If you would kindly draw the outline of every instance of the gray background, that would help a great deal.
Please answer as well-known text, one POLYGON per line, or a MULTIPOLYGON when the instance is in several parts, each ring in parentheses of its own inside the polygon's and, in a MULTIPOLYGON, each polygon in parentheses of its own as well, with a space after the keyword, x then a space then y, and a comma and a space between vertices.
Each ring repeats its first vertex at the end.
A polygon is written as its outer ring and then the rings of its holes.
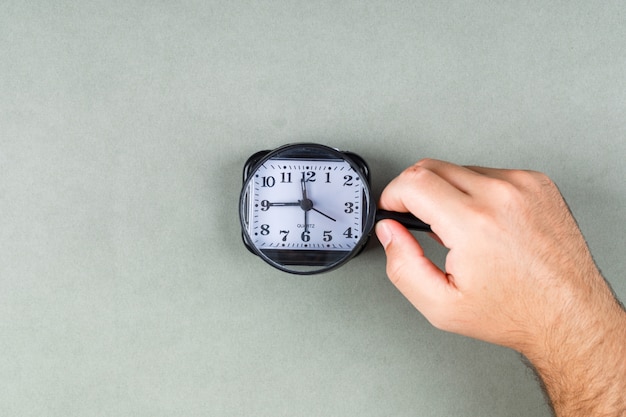
MULTIPOLYGON (((366 252, 339 270, 322 276, 296 277, 273 270, 243 249, 236 210, 243 163, 252 152, 298 141, 314 141, 357 152, 370 163, 376 192, 407 166, 426 156, 467 164, 529 168, 547 172, 557 182, 575 214, 602 271, 623 301, 626 297, 625 223, 626 87, 626 11, 623 1, 589 2, 294 1, 82 2, 4 1, 0 9, 0 414, 10 416, 547 416, 549 412, 535 379, 514 351, 435 330, 386 280, 384 252, 373 238, 366 252)), ((422 236, 427 252, 440 264, 446 253, 422 236)))

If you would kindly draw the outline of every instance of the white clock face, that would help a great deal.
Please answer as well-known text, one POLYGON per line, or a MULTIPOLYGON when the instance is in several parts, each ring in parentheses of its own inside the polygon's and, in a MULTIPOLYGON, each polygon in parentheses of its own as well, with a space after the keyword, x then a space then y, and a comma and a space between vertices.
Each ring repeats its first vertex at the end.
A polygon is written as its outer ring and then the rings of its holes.
POLYGON ((367 213, 363 206, 364 192, 363 178, 345 160, 335 159, 293 159, 270 159, 264 162, 252 175, 248 191, 248 232, 252 244, 260 250, 283 251, 351 251, 361 238, 364 220, 363 213, 367 213))

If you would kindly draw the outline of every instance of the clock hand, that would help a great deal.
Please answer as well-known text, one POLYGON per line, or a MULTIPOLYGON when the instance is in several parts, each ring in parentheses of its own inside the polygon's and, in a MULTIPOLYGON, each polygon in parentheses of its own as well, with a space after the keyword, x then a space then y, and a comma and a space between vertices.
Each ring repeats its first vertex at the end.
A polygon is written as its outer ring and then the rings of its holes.
POLYGON ((314 209, 313 203, 307 196, 306 185, 306 181, 303 177, 301 180, 301 186, 303 198, 300 202, 300 206, 305 212, 305 232, 309 231, 308 230, 308 211, 313 210, 333 221, 337 221, 335 219, 315 208, 314 209))
POLYGON ((308 231, 308 212, 312 209, 313 205, 312 201, 307 197, 306 182, 303 175, 303 177, 301 180, 302 200, 299 201, 300 206, 304 212, 304 232, 307 233, 308 231))
POLYGON ((269 203, 268 206, 280 206, 278 207, 287 206, 299 206, 302 204, 299 202, 278 202, 276 203, 269 203))
POLYGON ((306 183, 305 179, 303 177, 301 180, 302 199, 302 201, 308 200, 307 196, 306 183))
POLYGON ((333 221, 335 221, 337 220, 333 218, 324 213, 313 207, 312 206, 312 210, 313 210, 324 216, 333 221))

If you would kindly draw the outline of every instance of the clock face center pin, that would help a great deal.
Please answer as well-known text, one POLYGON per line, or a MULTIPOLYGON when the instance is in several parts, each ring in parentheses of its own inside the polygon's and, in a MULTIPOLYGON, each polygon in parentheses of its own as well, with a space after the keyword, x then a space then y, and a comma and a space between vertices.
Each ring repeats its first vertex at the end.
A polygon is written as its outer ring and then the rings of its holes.
POLYGON ((313 208, 313 204, 312 200, 308 199, 299 200, 300 206, 304 211, 309 211, 313 208))

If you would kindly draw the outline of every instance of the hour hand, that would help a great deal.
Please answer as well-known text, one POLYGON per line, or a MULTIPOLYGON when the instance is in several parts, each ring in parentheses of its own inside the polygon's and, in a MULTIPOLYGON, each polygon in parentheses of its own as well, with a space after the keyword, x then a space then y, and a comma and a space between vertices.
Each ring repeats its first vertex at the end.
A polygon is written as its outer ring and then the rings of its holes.
POLYGON ((269 202, 268 200, 265 200, 261 201, 261 206, 263 211, 269 210, 270 207, 275 207, 296 206, 300 206, 300 202, 269 202))
POLYGON ((325 217, 333 221, 335 221, 337 220, 333 218, 326 214, 315 208, 312 208, 312 210, 313 210, 325 217))
POLYGON ((274 203, 269 203, 268 206, 299 206, 300 204, 300 202, 278 202, 274 203))

